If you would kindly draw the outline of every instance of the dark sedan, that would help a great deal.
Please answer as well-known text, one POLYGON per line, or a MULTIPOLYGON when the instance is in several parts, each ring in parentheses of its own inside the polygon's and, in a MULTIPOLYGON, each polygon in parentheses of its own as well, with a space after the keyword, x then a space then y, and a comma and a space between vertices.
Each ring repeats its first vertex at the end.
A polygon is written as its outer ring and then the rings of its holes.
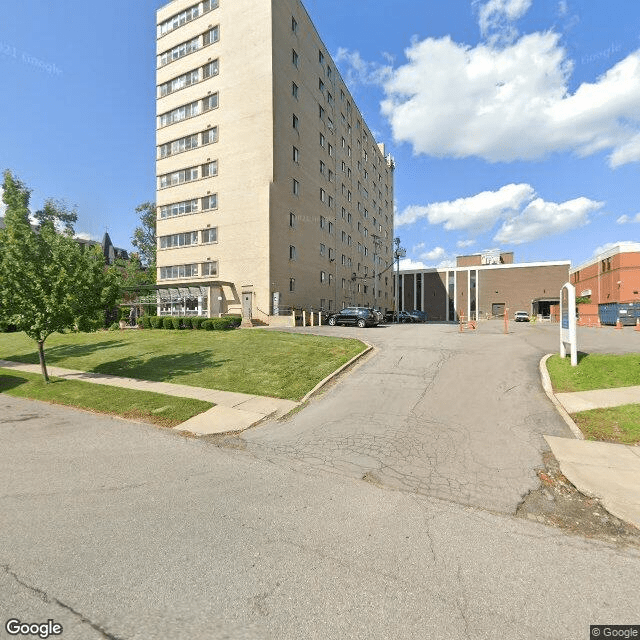
POLYGON ((340 325, 354 325, 362 328, 368 326, 374 326, 378 324, 378 316, 372 309, 360 307, 347 307, 339 312, 331 315, 328 319, 328 324, 331 326, 340 325))

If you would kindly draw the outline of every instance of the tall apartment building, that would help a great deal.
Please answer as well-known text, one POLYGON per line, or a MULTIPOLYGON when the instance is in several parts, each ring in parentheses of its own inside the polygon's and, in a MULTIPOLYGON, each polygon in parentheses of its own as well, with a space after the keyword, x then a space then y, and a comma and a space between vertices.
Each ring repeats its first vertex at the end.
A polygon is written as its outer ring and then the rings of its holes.
POLYGON ((393 304, 393 160, 375 140, 300 0, 174 0, 157 11, 157 126, 158 284, 164 289, 161 313, 198 313, 205 316, 237 311, 261 320, 291 307, 331 310, 354 304, 390 308, 393 304))

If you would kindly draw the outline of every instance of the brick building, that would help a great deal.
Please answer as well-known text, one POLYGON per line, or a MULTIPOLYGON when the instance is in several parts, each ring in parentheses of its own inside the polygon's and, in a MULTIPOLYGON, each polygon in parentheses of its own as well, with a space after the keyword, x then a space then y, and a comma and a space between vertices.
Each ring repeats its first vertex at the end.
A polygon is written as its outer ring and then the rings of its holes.
POLYGON ((417 310, 426 312, 430 320, 457 321, 461 315, 467 318, 484 318, 503 315, 506 307, 511 317, 517 310, 545 318, 550 316, 552 305, 558 304, 560 288, 568 281, 570 261, 515 263, 513 253, 486 252, 457 258, 456 267, 440 269, 425 269, 401 271, 399 285, 399 310, 417 310))

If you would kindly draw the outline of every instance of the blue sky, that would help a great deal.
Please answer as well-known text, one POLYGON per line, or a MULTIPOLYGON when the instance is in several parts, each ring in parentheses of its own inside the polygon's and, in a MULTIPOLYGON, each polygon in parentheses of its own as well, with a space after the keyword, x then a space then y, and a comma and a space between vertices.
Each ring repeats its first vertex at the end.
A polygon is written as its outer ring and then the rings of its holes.
MULTIPOLYGON (((305 0, 306 7, 374 133, 396 159, 396 232, 407 251, 407 265, 442 266, 452 264, 456 255, 497 248, 515 251, 517 262, 568 259, 577 265, 610 243, 640 240, 640 2, 619 0, 397 0, 378 12, 370 0, 305 0)), ((135 205, 154 198, 155 11, 161 3, 150 0, 112 0, 107 3, 27 0, 4 7, 0 30, 1 104, 0 169, 9 168, 33 189, 32 206, 37 209, 46 197, 62 198, 79 208, 77 231, 98 239, 107 228, 115 244, 127 248, 136 222, 135 205)))

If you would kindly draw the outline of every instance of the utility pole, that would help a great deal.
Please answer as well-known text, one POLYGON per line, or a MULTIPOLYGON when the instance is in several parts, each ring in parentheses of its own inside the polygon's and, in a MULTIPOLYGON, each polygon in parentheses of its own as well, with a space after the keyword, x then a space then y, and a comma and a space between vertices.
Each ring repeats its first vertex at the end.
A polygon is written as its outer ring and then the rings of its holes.
POLYGON ((400 238, 396 237, 394 240, 396 247, 394 252, 394 256, 396 260, 397 267, 396 271, 395 296, 395 307, 396 323, 400 322, 399 321, 399 287, 400 283, 399 262, 400 258, 406 256, 406 250, 400 246, 400 238))

